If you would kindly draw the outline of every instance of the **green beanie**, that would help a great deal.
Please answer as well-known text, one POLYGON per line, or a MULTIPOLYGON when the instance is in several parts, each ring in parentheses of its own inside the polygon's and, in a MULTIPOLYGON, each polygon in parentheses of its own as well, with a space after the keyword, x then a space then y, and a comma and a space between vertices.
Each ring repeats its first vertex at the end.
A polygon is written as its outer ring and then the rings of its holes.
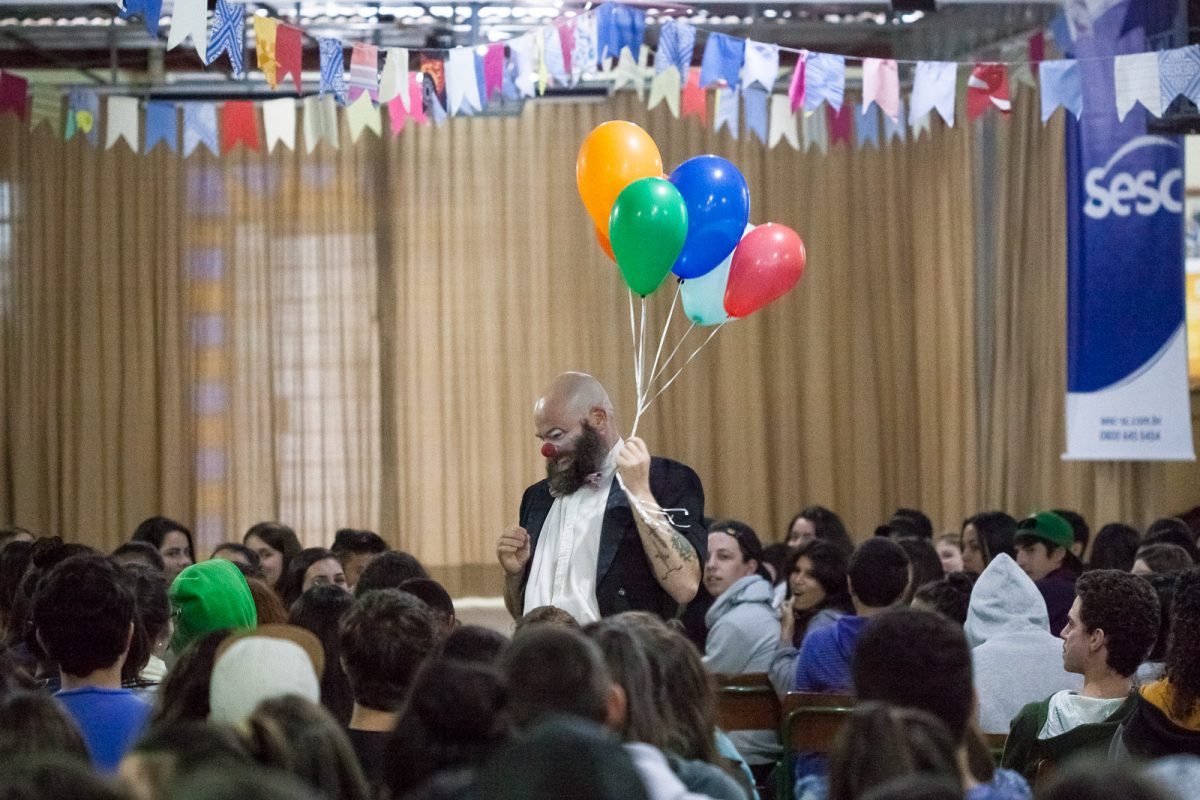
POLYGON ((170 598, 175 615, 175 628, 172 649, 176 654, 182 653, 192 641, 207 632, 226 628, 251 629, 256 627, 257 619, 255 604, 244 576, 232 562, 222 559, 213 559, 187 567, 176 577, 170 588, 170 598))
POLYGON ((1019 544, 1023 541, 1041 541, 1050 545, 1069 550, 1075 541, 1073 529, 1065 519, 1057 514, 1047 511, 1043 511, 1030 516, 1018 523, 1014 538, 1015 542, 1019 544))

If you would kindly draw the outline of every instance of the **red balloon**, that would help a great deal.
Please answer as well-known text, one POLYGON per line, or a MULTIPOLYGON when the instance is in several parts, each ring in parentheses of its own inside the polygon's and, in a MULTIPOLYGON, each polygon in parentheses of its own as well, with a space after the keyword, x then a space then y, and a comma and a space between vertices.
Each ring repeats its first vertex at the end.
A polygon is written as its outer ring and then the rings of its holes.
POLYGON ((734 317, 745 317, 787 293, 799 280, 804 270, 806 259, 804 244, 796 232, 783 225, 768 223, 755 228, 743 237, 734 251, 724 298, 724 306, 727 313, 734 317))

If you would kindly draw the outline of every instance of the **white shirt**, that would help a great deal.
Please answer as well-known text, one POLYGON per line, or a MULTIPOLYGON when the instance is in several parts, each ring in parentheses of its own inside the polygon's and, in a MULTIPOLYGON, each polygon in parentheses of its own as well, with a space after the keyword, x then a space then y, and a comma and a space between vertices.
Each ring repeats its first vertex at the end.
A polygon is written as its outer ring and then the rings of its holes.
POLYGON ((596 596, 596 578, 599 546, 603 519, 616 468, 616 456, 624 443, 619 440, 605 457, 598 487, 594 488, 586 484, 572 494, 555 498, 541 530, 535 550, 530 574, 525 593, 524 614, 538 607, 551 605, 568 612, 582 625, 601 619, 596 596))

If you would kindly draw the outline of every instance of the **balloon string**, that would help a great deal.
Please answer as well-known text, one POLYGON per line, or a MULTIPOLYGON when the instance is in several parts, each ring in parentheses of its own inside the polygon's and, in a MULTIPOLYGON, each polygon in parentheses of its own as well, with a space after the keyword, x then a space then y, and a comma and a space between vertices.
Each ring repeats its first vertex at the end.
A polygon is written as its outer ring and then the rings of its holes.
MULTIPOLYGON (((636 389, 638 397, 636 414, 630 435, 635 437, 642 414, 645 409, 643 402, 642 382, 644 365, 644 345, 646 325, 646 300, 644 296, 641 300, 641 321, 638 340, 637 364, 638 376, 636 389)), ((648 393, 648 385, 645 389, 648 393)))
POLYGON ((684 369, 724 326, 726 323, 725 321, 715 328, 699 347, 697 347, 684 363, 671 378, 645 405, 646 408, 665 391, 677 379, 684 369))
POLYGON ((634 308, 633 294, 632 289, 628 290, 631 333, 631 342, 634 349, 633 358, 634 366, 635 388, 639 399, 641 395, 641 376, 638 365, 637 346, 637 337, 634 308))
POLYGON ((646 390, 645 394, 639 396, 638 405, 641 406, 645 401, 645 395, 649 393, 649 388, 654 379, 653 376, 657 373, 660 359, 668 332, 673 318, 673 314, 679 298, 681 283, 676 282, 676 290, 668 316, 661 333, 660 340, 651 371, 651 377, 646 383, 646 390))
POLYGON ((649 382, 652 383, 660 377, 666 370, 679 350, 690 334, 696 327, 695 323, 691 323, 688 328, 668 356, 659 369, 652 374, 649 382))

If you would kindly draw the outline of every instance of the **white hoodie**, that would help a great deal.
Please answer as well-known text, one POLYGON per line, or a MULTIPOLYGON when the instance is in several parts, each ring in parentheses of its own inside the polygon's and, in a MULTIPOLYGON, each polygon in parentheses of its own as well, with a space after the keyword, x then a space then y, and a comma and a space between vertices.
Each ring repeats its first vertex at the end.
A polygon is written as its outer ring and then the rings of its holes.
POLYGON ((979 701, 980 728, 987 733, 1008 733, 1011 721, 1025 704, 1043 700, 1061 690, 1081 690, 1083 683, 1082 675, 1068 673, 1063 669, 1062 652, 1063 642, 1049 632, 1049 619, 1045 602, 1034 583, 1009 556, 1002 554, 994 558, 981 575, 972 592, 965 628, 966 637, 973 650, 974 682, 979 701))

